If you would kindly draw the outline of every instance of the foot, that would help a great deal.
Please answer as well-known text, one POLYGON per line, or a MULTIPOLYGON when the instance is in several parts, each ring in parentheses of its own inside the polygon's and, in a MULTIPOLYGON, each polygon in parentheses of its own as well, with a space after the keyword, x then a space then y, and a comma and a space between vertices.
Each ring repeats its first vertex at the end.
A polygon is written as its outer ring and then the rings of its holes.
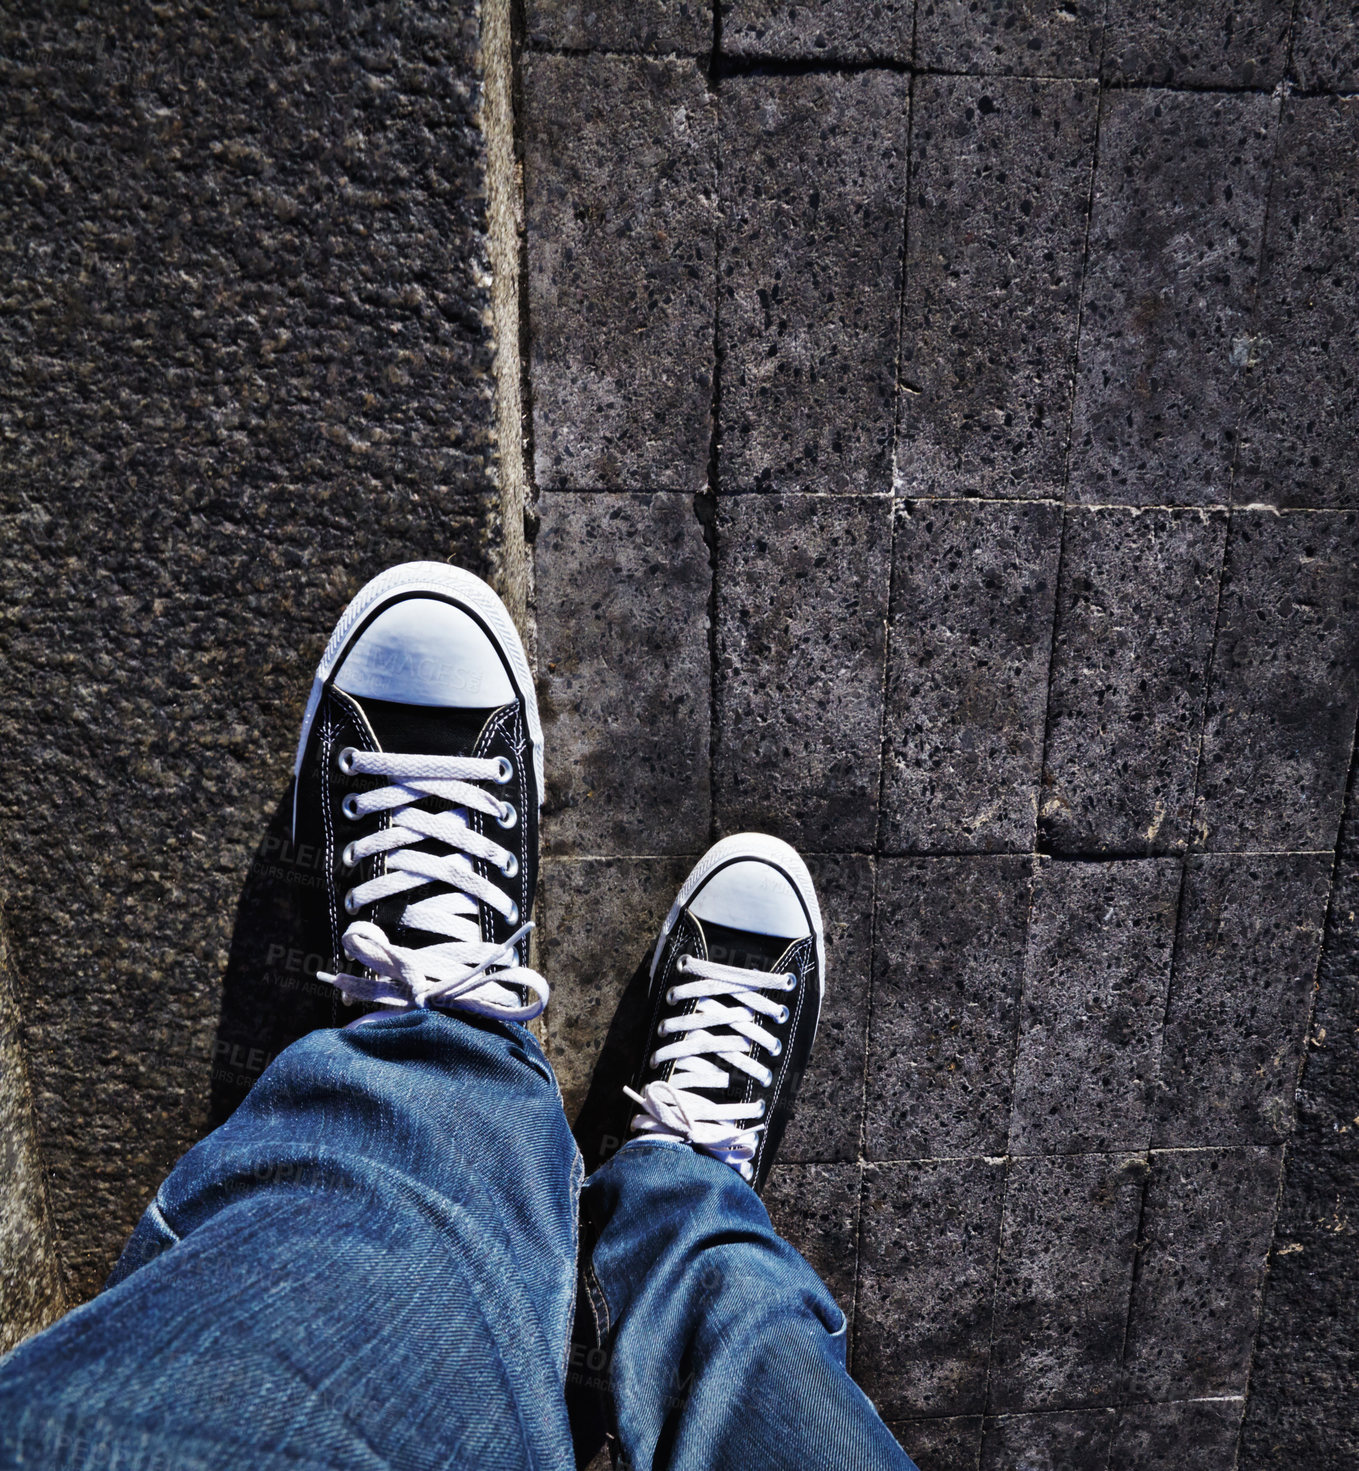
POLYGON ((435 1007, 525 1021, 541 1012, 549 994, 545 981, 525 964, 537 870, 538 813, 542 787, 542 738, 532 679, 514 623, 496 594, 474 575, 441 563, 415 562, 391 568, 368 583, 349 604, 330 640, 315 676, 298 744, 293 825, 295 852, 317 854, 317 877, 310 910, 316 933, 312 948, 332 959, 319 976, 350 1000, 395 1009, 435 1007))
POLYGON ((824 986, 824 943, 820 913, 810 875, 798 854, 779 839, 742 833, 715 844, 686 880, 664 925, 652 960, 647 1048, 625 1093, 641 1107, 630 1123, 633 1136, 680 1140, 731 1165, 758 1189, 762 1187, 784 1131, 815 1036, 824 986))

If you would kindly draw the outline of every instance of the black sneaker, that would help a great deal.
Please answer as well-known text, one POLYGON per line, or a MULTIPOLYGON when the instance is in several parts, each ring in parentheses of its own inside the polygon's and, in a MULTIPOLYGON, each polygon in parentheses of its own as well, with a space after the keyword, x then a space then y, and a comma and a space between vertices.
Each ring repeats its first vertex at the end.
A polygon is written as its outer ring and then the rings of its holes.
POLYGON ((653 956, 646 1049, 626 1094, 642 1107, 631 1122, 632 1134, 682 1140, 734 1167, 758 1190, 763 1186, 783 1134, 814 1041, 824 987, 824 943, 821 917, 810 875, 798 854, 781 840, 758 834, 740 834, 716 843, 688 877, 665 922, 653 956))
POLYGON ((311 948, 332 960, 318 978, 335 986, 346 999, 389 1008, 437 1007, 519 1020, 535 1017, 547 1002, 547 985, 525 962, 537 871, 538 814, 542 788, 542 737, 532 678, 514 623, 496 594, 476 576, 442 563, 419 562, 393 567, 368 583, 347 606, 317 670, 298 743, 293 823, 295 852, 316 854, 316 876, 308 908, 311 948))

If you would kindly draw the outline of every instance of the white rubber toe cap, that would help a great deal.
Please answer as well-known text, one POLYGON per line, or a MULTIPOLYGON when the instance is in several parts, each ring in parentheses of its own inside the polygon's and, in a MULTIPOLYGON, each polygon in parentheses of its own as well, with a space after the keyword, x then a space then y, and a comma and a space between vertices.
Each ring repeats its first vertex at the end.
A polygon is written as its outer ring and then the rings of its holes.
POLYGON ((354 696, 421 706, 456 708, 497 708, 517 698, 505 665, 487 634, 473 618, 447 601, 417 595, 400 600, 383 610, 365 629, 347 653, 333 680, 339 688, 354 696))
POLYGON ((700 920, 751 933, 794 939, 813 933, 794 883, 781 870, 760 859, 743 859, 722 866, 703 883, 687 905, 689 912, 700 920))

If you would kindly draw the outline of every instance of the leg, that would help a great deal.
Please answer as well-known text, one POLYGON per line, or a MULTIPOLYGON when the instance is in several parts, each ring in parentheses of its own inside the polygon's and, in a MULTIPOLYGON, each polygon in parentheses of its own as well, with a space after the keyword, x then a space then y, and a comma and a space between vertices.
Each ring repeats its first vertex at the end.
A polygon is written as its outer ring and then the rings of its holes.
POLYGON ((675 1471, 809 1467, 863 1471, 915 1471, 846 1369, 845 1317, 806 1261, 776 1234, 756 1193, 732 1168, 686 1146, 634 1141, 619 1151, 585 1186, 585 1218, 596 1241, 586 1277, 608 1359, 607 1375, 626 1464, 633 1471, 667 1467, 675 1471))
POLYGON ((426 1012, 376 1017, 348 1030, 315 1032, 280 1055, 230 1121, 188 1153, 158 1192, 103 1294, 16 1350, 0 1371, 0 1465, 76 1467, 568 1467, 573 1464, 562 1387, 572 1307, 579 1163, 550 1070, 530 1034, 512 1023, 462 1019, 426 1012))
POLYGON ((630 1124, 635 1137, 590 1179, 584 1195, 591 1250, 584 1275, 627 1466, 710 1471, 787 1467, 914 1470, 846 1369, 845 1318, 809 1265, 775 1233, 757 1193, 768 1173, 815 1036, 824 979, 824 950, 819 910, 808 870, 788 845, 757 834, 741 834, 719 842, 690 874, 670 912, 653 956, 647 1032, 627 1094, 640 1106, 630 1124))
POLYGON ((188 1154, 156 1196, 104 1295, 18 1350, 0 1372, 0 1463, 42 1466, 562 1466, 571 1464, 562 1375, 572 1306, 579 1162, 550 1069, 521 1021, 541 1012, 548 988, 523 961, 535 886, 543 749, 531 673, 510 615, 485 583, 443 563, 407 563, 373 578, 345 609, 316 670, 296 754, 293 841, 321 859, 304 894, 306 949, 332 957, 321 978, 347 994, 400 1012, 305 1038, 280 1057, 227 1124, 188 1154))

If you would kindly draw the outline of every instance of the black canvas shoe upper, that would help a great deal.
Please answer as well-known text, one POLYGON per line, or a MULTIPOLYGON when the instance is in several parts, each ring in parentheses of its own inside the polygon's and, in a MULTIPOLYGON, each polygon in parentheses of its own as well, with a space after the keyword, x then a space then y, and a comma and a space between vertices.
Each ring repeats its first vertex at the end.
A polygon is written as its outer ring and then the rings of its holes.
POLYGON ((363 588, 346 611, 319 667, 298 752, 294 825, 295 851, 316 854, 306 907, 310 946, 330 960, 319 976, 355 1000, 386 1006, 434 1006, 523 1019, 542 1010, 547 987, 525 964, 536 878, 542 742, 527 663, 508 614, 488 586, 469 574, 442 564, 415 563, 392 569, 363 588), (396 637, 378 638, 383 614, 405 602, 396 637), (454 622, 443 615, 448 606, 467 616, 454 622), (509 698, 475 704, 487 694, 509 698))
POLYGON ((689 876, 666 922, 653 959, 646 1040, 627 1094, 641 1107, 632 1120, 632 1134, 681 1139, 737 1168, 758 1190, 763 1185, 784 1132, 817 1029, 824 978, 822 922, 810 878, 797 853, 776 839, 744 833, 716 845, 689 876))

